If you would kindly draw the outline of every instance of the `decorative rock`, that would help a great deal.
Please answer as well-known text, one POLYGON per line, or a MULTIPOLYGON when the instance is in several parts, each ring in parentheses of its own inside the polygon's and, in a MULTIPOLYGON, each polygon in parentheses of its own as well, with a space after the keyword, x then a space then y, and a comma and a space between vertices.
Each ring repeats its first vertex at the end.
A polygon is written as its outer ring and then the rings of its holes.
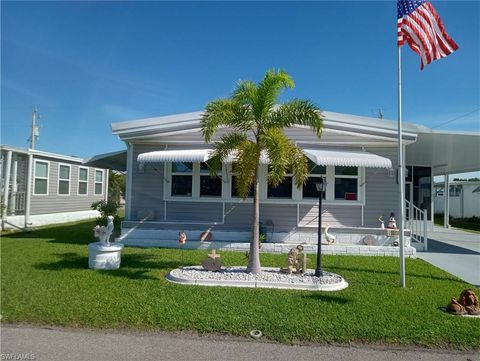
POLYGON ((94 269, 99 269, 108 270, 117 269, 120 267, 121 259, 121 252, 124 246, 123 244, 116 243, 107 245, 102 242, 96 242, 88 244, 89 256, 89 268, 94 269))
POLYGON ((210 272, 205 270, 198 266, 190 266, 179 269, 174 269, 166 276, 167 280, 176 283, 197 285, 241 287, 270 288, 312 290, 330 291, 336 291, 348 287, 348 283, 340 276, 336 274, 328 272, 324 272, 322 277, 316 277, 313 270, 308 270, 302 275, 283 273, 277 268, 264 267, 261 274, 245 273, 246 267, 229 267, 216 272, 210 272))

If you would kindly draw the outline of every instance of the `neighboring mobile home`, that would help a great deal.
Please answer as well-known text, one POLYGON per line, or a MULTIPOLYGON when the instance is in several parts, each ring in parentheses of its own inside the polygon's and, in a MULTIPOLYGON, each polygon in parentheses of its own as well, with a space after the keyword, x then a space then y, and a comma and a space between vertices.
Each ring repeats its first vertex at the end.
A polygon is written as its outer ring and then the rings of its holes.
POLYGON ((1 145, 0 169, 2 209, 2 227, 25 228, 47 224, 78 220, 97 216, 98 212, 91 210, 90 206, 93 202, 108 199, 108 170, 101 168, 95 168, 84 165, 83 159, 75 157, 29 149, 24 149, 1 145))
MULTIPOLYGON (((451 181, 449 188, 449 215, 455 218, 459 218, 480 217, 480 181, 451 181)), ((436 214, 444 212, 445 200, 444 191, 445 187, 444 183, 438 183, 436 182, 434 186, 434 209, 436 214)))
MULTIPOLYGON (((267 184, 268 165, 265 160, 261 166, 260 215, 268 240, 281 242, 316 241, 319 203, 315 183, 319 176, 326 176, 327 184, 322 210, 323 225, 330 224, 336 233, 348 232, 350 239, 358 240, 352 235, 360 229, 363 235, 378 232, 380 215, 387 221, 391 211, 398 215, 397 150, 397 123, 392 121, 328 112, 324 112, 325 120, 323 134, 320 141, 311 130, 301 125, 286 129, 285 134, 303 148, 309 160, 310 176, 304 187, 296 188, 290 174, 275 188, 267 184)), ((212 146, 204 143, 200 127, 201 112, 168 116, 136 120, 112 124, 112 129, 127 145, 127 169, 126 220, 123 224, 124 240, 134 245, 142 230, 151 229, 149 242, 154 245, 159 238, 174 239, 179 230, 187 230, 194 241, 202 230, 211 229, 216 240, 248 240, 251 223, 251 199, 243 200, 237 196, 235 187, 236 177, 229 162, 225 163, 217 177, 210 177, 207 162, 212 146)), ((406 150, 406 179, 407 217, 412 220, 418 214, 422 215, 421 223, 431 225, 433 210, 433 178, 438 172, 453 173, 459 168, 480 168, 479 159, 465 163, 464 159, 450 156, 453 147, 478 148, 479 140, 478 134, 458 135, 454 143, 445 141, 442 137, 450 138, 450 133, 437 133, 421 125, 404 124, 403 143, 406 150), (439 140, 444 143, 443 150, 436 145, 439 140), (421 138, 420 150, 414 147, 421 138)), ((230 129, 222 129, 215 140, 230 129)))

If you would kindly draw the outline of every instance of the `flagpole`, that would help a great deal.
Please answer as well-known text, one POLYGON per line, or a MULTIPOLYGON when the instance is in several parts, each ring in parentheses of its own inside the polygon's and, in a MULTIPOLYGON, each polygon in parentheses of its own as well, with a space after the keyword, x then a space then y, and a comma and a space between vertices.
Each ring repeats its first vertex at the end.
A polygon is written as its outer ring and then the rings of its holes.
POLYGON ((402 83, 401 60, 401 47, 398 46, 398 118, 398 165, 399 169, 398 172, 399 194, 399 206, 400 214, 398 218, 399 228, 399 239, 400 273, 400 284, 402 288, 405 288, 405 266, 404 243, 405 206, 404 185, 405 178, 404 173, 405 165, 404 167, 402 132, 402 83))

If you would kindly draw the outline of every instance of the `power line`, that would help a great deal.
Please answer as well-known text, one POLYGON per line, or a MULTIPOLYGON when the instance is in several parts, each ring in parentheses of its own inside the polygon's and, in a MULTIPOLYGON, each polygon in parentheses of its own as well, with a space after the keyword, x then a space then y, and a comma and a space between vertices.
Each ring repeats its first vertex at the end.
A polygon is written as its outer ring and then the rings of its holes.
POLYGON ((432 129, 437 128, 450 123, 461 118, 465 117, 478 111, 480 108, 475 109, 467 113, 452 119, 440 124, 433 127, 432 128, 432 129))

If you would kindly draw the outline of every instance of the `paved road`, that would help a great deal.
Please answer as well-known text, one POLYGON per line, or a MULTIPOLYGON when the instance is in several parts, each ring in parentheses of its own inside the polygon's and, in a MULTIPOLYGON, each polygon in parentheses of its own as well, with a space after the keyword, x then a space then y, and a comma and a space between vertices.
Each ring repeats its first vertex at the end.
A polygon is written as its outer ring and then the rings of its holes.
POLYGON ((76 361, 90 360, 95 361, 149 360, 162 361, 216 360, 223 361, 263 360, 268 361, 294 360, 299 361, 310 360, 371 361, 476 361, 480 360, 478 353, 472 352, 395 348, 375 346, 329 346, 323 345, 293 346, 257 341, 249 339, 216 335, 200 336, 195 334, 179 333, 152 333, 105 331, 97 331, 81 329, 43 328, 28 326, 2 325, 1 336, 1 360, 76 361), (10 356, 15 354, 17 358, 10 356))
POLYGON ((429 232, 428 252, 417 252, 417 257, 422 259, 480 288, 480 234, 471 233, 456 229, 448 229, 440 227, 434 227, 433 232, 429 232))

